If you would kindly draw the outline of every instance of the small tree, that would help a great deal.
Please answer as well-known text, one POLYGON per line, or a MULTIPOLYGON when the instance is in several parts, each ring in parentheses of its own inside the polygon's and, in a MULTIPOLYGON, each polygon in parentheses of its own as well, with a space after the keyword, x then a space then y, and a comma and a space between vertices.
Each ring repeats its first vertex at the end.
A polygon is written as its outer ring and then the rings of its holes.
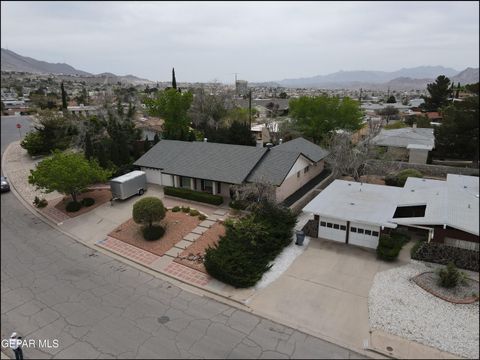
POLYGON ((386 103, 396 103, 396 98, 392 95, 387 99, 386 103))
POLYGON ((67 108, 67 94, 64 88, 64 84, 62 81, 61 85, 61 89, 62 103, 62 110, 66 110, 67 108))
POLYGON ((439 269, 438 273, 439 277, 439 285, 446 288, 453 288, 459 284, 457 283, 463 279, 464 275, 458 270, 453 262, 451 262, 444 268, 439 269))
POLYGON ((74 153, 63 153, 59 151, 54 151, 53 156, 42 161, 37 165, 36 169, 32 170, 28 180, 30 184, 35 185, 38 189, 42 189, 47 193, 57 191, 64 194, 71 195, 73 201, 77 203, 77 195, 84 190, 90 185, 99 182, 106 182, 110 175, 110 172, 102 169, 96 161, 88 161, 82 154, 74 153))
POLYGON ((163 234, 163 228, 159 227, 153 227, 153 223, 161 221, 165 217, 166 213, 163 203, 161 200, 155 197, 146 197, 134 203, 133 210, 133 219, 136 223, 145 225, 143 233, 146 239, 151 240, 157 239, 163 234), (152 231, 155 229, 161 229, 162 231, 158 232, 152 231))

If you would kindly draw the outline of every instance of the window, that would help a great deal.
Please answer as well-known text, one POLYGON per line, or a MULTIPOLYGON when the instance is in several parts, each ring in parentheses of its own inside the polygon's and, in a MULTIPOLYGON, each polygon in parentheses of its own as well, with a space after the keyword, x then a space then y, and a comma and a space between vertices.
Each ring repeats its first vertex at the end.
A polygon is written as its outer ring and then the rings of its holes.
POLYGON ((301 171, 298 171, 297 174, 297 178, 300 178, 301 171))
POLYGON ((360 228, 358 228, 358 232, 359 234, 363 234, 364 233, 364 229, 360 228))
POLYGON ((327 223, 327 227, 330 228, 332 228, 333 224, 331 223, 327 223))
POLYGON ((380 234, 376 231, 372 231, 372 236, 378 237, 379 235, 380 234))
POLYGON ((320 224, 320 226, 326 227, 326 222, 325 221, 321 221, 320 224))
POLYGON ((213 182, 210 180, 202 180, 202 190, 207 192, 212 193, 213 191, 213 182))
POLYGON ((333 228, 335 229, 339 229, 339 224, 333 224, 333 228))
POLYGON ((344 225, 340 225, 340 230, 345 231, 346 230, 346 226, 344 225))
POLYGON ((304 168, 304 173, 307 173, 309 171, 309 167, 311 166, 308 166, 304 168))
POLYGON ((187 177, 180 176, 180 187, 185 188, 191 189, 191 178, 187 177))
POLYGON ((350 231, 356 233, 357 232, 357 228, 355 227, 350 227, 350 231))
POLYGON ((426 205, 419 205, 417 206, 399 206, 397 207, 395 212, 393 218, 398 218, 419 217, 425 217, 426 205))
POLYGON ((365 230, 365 234, 371 236, 371 230, 365 230))

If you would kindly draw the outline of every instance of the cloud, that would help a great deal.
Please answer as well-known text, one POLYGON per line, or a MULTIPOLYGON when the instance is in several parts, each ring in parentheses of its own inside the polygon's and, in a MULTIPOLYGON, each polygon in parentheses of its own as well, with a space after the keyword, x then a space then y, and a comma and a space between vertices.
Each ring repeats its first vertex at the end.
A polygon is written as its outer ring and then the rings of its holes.
POLYGON ((96 73, 108 71, 120 74, 129 73, 155 80, 166 80, 170 78, 171 67, 175 67, 179 81, 233 81, 233 72, 240 72, 240 77, 252 81, 262 81, 330 73, 340 70, 395 70, 402 67, 425 65, 443 65, 461 70, 468 66, 478 67, 479 37, 479 2, 40 2, 2 2, 1 28, 2 46, 24 55, 51 62, 65 62, 79 69, 96 73))

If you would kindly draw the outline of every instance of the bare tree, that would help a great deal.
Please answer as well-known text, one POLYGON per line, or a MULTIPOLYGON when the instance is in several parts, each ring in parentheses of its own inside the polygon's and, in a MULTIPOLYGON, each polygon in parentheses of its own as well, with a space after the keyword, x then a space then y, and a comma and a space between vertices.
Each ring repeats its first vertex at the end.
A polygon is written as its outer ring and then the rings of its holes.
POLYGON ((234 200, 244 201, 249 204, 247 205, 247 209, 250 209, 260 203, 264 202, 268 202, 273 203, 276 201, 275 186, 266 181, 262 179, 260 181, 253 183, 246 183, 238 185, 234 185, 230 188, 233 193, 234 200))
POLYGON ((372 157, 371 140, 380 132, 381 126, 381 122, 375 123, 370 120, 368 127, 368 133, 365 138, 355 144, 352 143, 352 135, 350 132, 342 131, 333 132, 326 143, 330 153, 326 160, 326 161, 332 168, 333 177, 337 178, 343 175, 352 176, 355 181, 360 181, 360 177, 362 173, 367 165, 369 159, 372 157))

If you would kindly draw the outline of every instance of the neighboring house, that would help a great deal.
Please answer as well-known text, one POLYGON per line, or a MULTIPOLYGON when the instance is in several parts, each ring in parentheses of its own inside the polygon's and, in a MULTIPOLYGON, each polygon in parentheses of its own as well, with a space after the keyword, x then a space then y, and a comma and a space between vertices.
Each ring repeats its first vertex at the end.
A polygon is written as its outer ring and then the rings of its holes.
POLYGON ((428 235, 428 241, 443 243, 450 246, 479 250, 479 177, 447 174, 447 181, 415 178, 409 178, 403 188, 336 180, 304 207, 303 211, 313 213, 319 222, 318 237, 345 243, 371 248, 377 247, 380 234, 401 225, 424 230, 428 235))
POLYGON ((78 105, 80 106, 68 106, 67 109, 71 114, 76 115, 83 115, 87 116, 92 115, 96 115, 98 111, 97 107, 95 106, 86 106, 82 104, 78 105))
POLYGON ((371 144, 377 146, 386 148, 388 153, 392 155, 397 160, 405 160, 408 158, 409 163, 420 163, 424 164, 427 162, 428 154, 435 146, 435 140, 434 133, 432 128, 417 128, 415 123, 414 126, 410 128, 410 127, 388 130, 382 129, 380 133, 371 140, 371 144))
POLYGON ((188 188, 193 190, 202 191, 229 197, 231 185, 255 182, 269 183, 275 187, 275 198, 279 203, 298 190, 323 171, 324 167, 324 158, 329 154, 326 150, 302 138, 297 139, 269 148, 202 142, 189 142, 169 140, 162 140, 135 162, 134 165, 139 166, 147 175, 147 182, 160 185, 188 188))

